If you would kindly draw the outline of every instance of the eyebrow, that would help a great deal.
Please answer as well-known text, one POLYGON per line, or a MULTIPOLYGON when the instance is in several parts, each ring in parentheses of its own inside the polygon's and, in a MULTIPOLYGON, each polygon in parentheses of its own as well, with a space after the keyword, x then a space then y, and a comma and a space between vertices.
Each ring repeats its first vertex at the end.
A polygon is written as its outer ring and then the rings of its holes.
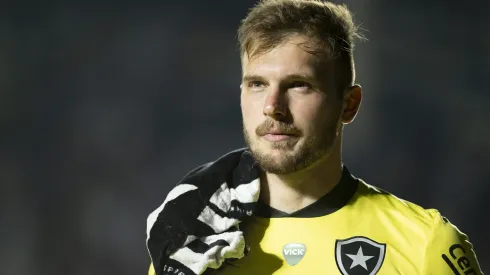
MULTIPOLYGON (((286 80, 299 79, 311 82, 316 82, 313 76, 308 75, 304 74, 290 74, 286 76, 285 75, 284 80, 286 80)), ((259 75, 245 75, 242 80, 243 82, 258 81, 265 81, 265 78, 259 75)))
POLYGON ((248 82, 260 80, 261 81, 265 81, 265 78, 261 76, 257 75, 245 75, 242 79, 243 82, 248 82))

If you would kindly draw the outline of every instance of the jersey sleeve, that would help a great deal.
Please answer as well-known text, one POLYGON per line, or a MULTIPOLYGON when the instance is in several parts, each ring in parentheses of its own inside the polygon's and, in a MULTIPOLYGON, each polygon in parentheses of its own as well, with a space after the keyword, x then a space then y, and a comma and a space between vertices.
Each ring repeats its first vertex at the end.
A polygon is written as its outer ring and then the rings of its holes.
POLYGON ((468 236, 463 233, 438 212, 434 210, 433 215, 434 221, 431 234, 425 254, 424 271, 424 275, 471 275, 483 275, 476 256, 471 243, 469 241, 468 236))

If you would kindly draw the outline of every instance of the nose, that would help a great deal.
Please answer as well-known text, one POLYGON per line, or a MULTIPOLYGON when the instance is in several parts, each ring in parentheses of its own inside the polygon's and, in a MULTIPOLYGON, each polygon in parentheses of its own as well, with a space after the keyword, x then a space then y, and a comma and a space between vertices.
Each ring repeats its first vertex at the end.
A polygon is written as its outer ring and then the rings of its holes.
POLYGON ((279 89, 274 89, 276 90, 270 90, 268 94, 265 102, 263 111, 264 115, 272 117, 276 117, 280 116, 285 117, 287 114, 287 105, 285 101, 286 101, 284 94, 279 91, 279 89))

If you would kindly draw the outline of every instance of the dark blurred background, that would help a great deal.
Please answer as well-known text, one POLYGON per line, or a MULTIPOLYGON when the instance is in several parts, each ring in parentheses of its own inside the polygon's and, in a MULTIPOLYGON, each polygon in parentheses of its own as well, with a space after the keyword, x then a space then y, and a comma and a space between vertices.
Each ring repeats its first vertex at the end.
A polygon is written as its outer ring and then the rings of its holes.
MULTIPOLYGON (((0 275, 59 275, 146 274, 149 262, 145 245, 146 216, 162 203, 169 188, 189 170, 243 145, 239 104, 240 65, 236 44, 236 27, 254 1, 189 1, 129 2, 11 1, 0 5, 0 150, 0 275)), ((344 160, 354 174, 403 198, 429 208, 437 208, 470 237, 484 270, 490 270, 489 234, 490 148, 489 114, 490 36, 489 1, 419 1, 352 0, 344 1, 351 9, 369 41, 356 45, 357 81, 364 87, 364 101, 356 121, 345 129, 344 160)))

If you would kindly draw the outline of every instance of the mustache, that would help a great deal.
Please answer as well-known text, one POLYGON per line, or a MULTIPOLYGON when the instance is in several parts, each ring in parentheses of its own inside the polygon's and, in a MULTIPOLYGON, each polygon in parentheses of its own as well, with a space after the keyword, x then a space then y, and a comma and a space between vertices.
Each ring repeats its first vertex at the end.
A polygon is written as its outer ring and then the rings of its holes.
POLYGON ((277 131, 283 134, 292 135, 300 135, 301 131, 293 124, 287 123, 280 121, 276 121, 269 119, 268 119, 258 126, 255 131, 258 136, 263 136, 273 131, 277 131))

